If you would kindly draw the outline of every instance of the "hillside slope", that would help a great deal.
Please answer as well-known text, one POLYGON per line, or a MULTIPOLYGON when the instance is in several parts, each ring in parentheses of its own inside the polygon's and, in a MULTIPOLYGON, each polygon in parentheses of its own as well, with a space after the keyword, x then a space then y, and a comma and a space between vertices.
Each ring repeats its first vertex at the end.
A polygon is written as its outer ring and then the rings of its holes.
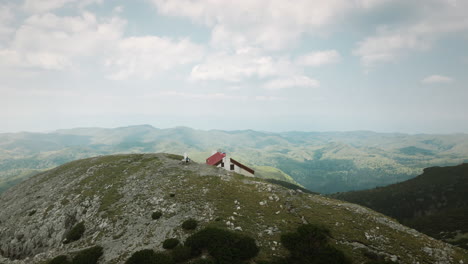
POLYGON ((333 197, 366 206, 389 216, 396 218, 401 222, 422 232, 432 236, 463 247, 468 248, 468 164, 465 163, 457 166, 443 167, 433 167, 425 169, 423 174, 413 179, 404 182, 370 190, 344 193, 333 195, 333 197))
POLYGON ((192 217, 199 222, 199 228, 214 226, 226 228, 253 237, 261 250, 255 261, 270 259, 275 256, 283 256, 288 253, 279 243, 281 234, 293 231, 300 225, 306 223, 321 225, 329 229, 331 244, 341 250, 355 263, 366 263, 370 256, 378 256, 401 263, 468 263, 468 252, 431 238, 399 224, 385 216, 360 206, 316 195, 295 191, 254 178, 245 177, 220 169, 194 163, 184 164, 179 161, 181 157, 167 154, 133 154, 96 157, 72 162, 32 177, 0 195, 0 255, 0 263, 39 263, 61 254, 71 254, 89 246, 98 245, 103 246, 104 254, 100 263, 122 263, 135 251, 148 248, 162 251, 161 242, 168 238, 177 238, 182 241, 193 232, 182 229, 181 222, 192 217), (85 227, 83 237, 75 242, 64 244, 64 235, 81 221, 85 227), (158 210, 163 214, 159 220, 153 220, 151 214, 158 210))

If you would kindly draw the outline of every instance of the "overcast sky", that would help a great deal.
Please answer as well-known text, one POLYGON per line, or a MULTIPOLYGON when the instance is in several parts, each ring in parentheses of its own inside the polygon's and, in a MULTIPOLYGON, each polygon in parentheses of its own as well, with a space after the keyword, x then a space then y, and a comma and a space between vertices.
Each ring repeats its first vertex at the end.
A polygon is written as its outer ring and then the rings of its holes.
POLYGON ((107 127, 147 124, 159 127, 187 126, 202 129, 249 129, 273 131, 303 130, 308 131, 372 130, 382 132, 443 133, 468 132, 468 0, 250 0, 61 0, 0 0, 0 132, 31 131, 49 131, 54 129, 92 126, 107 127))

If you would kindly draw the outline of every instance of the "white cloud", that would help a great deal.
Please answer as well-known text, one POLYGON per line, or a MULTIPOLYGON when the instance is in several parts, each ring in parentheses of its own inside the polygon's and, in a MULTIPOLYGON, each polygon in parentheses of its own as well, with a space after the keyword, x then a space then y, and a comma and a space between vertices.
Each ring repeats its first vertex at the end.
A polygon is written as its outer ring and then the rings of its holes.
POLYGON ((53 10, 58 9, 70 4, 74 4, 78 6, 79 7, 84 7, 91 4, 98 3, 100 3, 104 0, 26 0, 23 4, 23 9, 31 13, 41 13, 48 12, 53 10))
POLYGON ((439 75, 432 75, 427 77, 420 81, 423 83, 427 84, 431 84, 446 83, 450 83, 453 82, 453 79, 447 76, 439 75))
POLYGON ((274 90, 296 87, 316 87, 320 86, 320 85, 319 81, 310 78, 306 76, 291 76, 293 77, 280 78, 269 81, 263 86, 265 89, 274 90))
POLYGON ((297 40, 304 32, 314 32, 321 27, 334 22, 334 18, 348 9, 357 6, 360 1, 338 0, 321 1, 317 0, 297 0, 292 3, 288 1, 278 0, 250 0, 224 1, 204 0, 200 1, 182 0, 152 0, 160 13, 168 15, 187 17, 199 23, 205 24, 213 29, 212 36, 212 44, 219 46, 231 46, 235 48, 254 45, 271 50, 276 50, 288 47, 297 40))
POLYGON ((10 25, 14 18, 12 7, 4 5, 0 5, 0 49, 2 46, 2 42, 6 40, 9 35, 14 32, 14 30, 11 25, 10 25))
POLYGON ((73 65, 74 61, 84 57, 100 55, 106 52, 115 42, 121 38, 125 21, 116 18, 100 21, 93 13, 85 12, 79 16, 73 17, 60 17, 49 13, 41 15, 35 15, 30 17, 17 29, 9 46, 0 50, 0 58, 1 64, 11 67, 35 67, 45 69, 50 69, 61 70, 73 65))
POLYGON ((216 53, 208 56, 203 63, 196 65, 192 70, 191 75, 191 79, 200 81, 211 80, 221 80, 233 82, 239 82, 249 78, 256 78, 260 79, 272 76, 289 74, 294 71, 294 67, 288 59, 275 59, 270 56, 265 56, 258 53, 254 50, 245 49, 236 51, 236 54, 220 53, 216 53))
POLYGON ((222 93, 191 93, 183 92, 169 91, 165 91, 158 94, 165 96, 171 96, 179 98, 195 99, 200 100, 246 100, 249 98, 246 96, 234 95, 222 93))
POLYGON ((369 37, 359 43, 357 48, 353 52, 353 54, 359 56, 363 65, 369 67, 381 62, 391 62, 396 60, 400 52, 407 49, 423 50, 428 48, 428 42, 420 36, 405 30, 402 32, 397 31, 395 32, 390 32, 384 29, 382 29, 380 33, 375 36, 369 37))
POLYGON ((402 23, 392 27, 388 25, 379 27, 375 35, 367 37, 363 40, 359 42, 353 52, 353 54, 360 57, 362 64, 367 67, 371 67, 379 63, 390 62, 396 61, 399 57, 410 51, 422 51, 429 50, 435 41, 446 35, 461 32, 468 32, 468 17, 466 17, 466 10, 468 10, 468 2, 464 1, 458 1, 433 0, 431 4, 425 5, 426 9, 421 9, 421 17, 410 23, 402 23))
POLYGON ((339 53, 335 50, 326 50, 322 51, 319 51, 313 52, 300 56, 296 61, 299 65, 308 66, 319 66, 329 64, 338 63, 341 59, 341 57, 339 53))
POLYGON ((286 99, 282 97, 272 96, 256 96, 253 98, 257 101, 282 101, 286 99))
POLYGON ((121 80, 131 77, 139 77, 145 79, 149 79, 155 74, 162 71, 168 70, 179 65, 183 65, 195 62, 203 57, 203 48, 186 39, 176 40, 154 36, 147 36, 143 37, 132 37, 121 40, 118 45, 116 52, 107 59, 106 64, 112 72, 108 77, 111 79, 121 80))

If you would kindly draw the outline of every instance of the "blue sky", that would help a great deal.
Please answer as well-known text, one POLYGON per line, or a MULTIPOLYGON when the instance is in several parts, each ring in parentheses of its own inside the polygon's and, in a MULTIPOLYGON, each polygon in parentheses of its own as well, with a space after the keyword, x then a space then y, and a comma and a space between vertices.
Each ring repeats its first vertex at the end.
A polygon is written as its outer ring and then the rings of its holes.
POLYGON ((97 126, 112 127, 140 124, 150 124, 156 127, 188 126, 201 129, 249 129, 273 131, 305 130, 310 131, 329 131, 370 130, 383 132, 434 133, 468 133, 468 0, 299 0, 293 1, 271 0, 240 0, 234 1, 194 0, 42 0, 0 1, 0 132, 29 131, 48 131, 61 128, 97 126))

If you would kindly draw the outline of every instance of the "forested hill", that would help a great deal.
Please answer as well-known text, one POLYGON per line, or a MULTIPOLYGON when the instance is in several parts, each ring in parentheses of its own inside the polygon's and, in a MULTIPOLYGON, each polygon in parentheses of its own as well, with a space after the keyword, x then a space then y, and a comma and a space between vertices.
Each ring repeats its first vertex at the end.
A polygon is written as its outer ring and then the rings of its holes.
POLYGON ((444 167, 433 167, 425 169, 423 174, 413 179, 404 182, 370 190, 335 194, 333 197, 366 206, 370 208, 397 219, 404 224, 414 228, 422 232, 432 236, 463 247, 468 248, 468 163, 456 166, 444 167))

